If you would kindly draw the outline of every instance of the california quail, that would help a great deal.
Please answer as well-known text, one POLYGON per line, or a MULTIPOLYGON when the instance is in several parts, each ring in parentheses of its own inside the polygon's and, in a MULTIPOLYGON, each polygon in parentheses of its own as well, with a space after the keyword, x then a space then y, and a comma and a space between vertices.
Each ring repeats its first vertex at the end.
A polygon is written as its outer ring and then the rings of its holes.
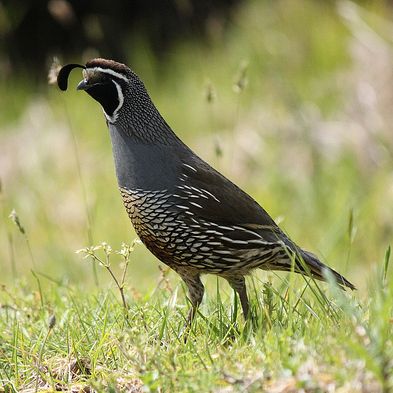
POLYGON ((178 138, 153 104, 141 80, 126 65, 110 60, 97 58, 87 62, 86 66, 71 64, 61 68, 58 77, 58 86, 66 91, 68 75, 74 67, 83 68, 83 79, 77 86, 77 90, 84 90, 102 105, 110 133, 119 188, 128 214, 140 239, 155 256, 178 273, 187 285, 192 306, 189 316, 191 321, 203 297, 204 287, 200 279, 200 274, 209 273, 218 275, 226 279, 239 296, 245 318, 249 313, 249 304, 244 277, 254 269, 292 271, 324 281, 326 271, 330 272, 339 285, 354 289, 353 285, 341 275, 318 260, 316 256, 302 249, 287 237, 263 208, 247 194, 201 159, 178 138))

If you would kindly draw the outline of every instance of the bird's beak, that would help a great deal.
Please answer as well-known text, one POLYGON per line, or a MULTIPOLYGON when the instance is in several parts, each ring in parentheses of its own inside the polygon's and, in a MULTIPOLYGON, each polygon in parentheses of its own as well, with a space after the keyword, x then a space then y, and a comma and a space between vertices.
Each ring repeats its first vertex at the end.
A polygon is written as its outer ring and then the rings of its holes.
POLYGON ((89 87, 87 79, 83 79, 82 82, 81 80, 77 86, 77 90, 87 90, 89 87))

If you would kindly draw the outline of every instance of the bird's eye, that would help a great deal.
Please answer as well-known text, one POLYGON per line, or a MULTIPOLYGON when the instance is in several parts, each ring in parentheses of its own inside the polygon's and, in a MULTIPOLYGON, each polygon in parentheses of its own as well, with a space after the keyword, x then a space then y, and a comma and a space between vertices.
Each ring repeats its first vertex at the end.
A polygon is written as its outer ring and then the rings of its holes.
POLYGON ((85 78, 87 81, 89 85, 107 84, 109 82, 109 78, 104 74, 96 72, 87 72, 85 78))

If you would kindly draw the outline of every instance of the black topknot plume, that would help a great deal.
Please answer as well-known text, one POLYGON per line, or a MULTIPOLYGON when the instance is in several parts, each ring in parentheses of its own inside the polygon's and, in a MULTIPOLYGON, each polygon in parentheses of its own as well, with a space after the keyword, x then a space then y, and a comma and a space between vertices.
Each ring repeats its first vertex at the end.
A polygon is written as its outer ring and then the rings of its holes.
POLYGON ((82 65, 76 64, 70 64, 63 66, 60 70, 57 77, 57 83, 59 87, 62 91, 66 91, 67 90, 68 82, 68 78, 71 71, 75 68, 80 68, 85 69, 86 67, 82 65))

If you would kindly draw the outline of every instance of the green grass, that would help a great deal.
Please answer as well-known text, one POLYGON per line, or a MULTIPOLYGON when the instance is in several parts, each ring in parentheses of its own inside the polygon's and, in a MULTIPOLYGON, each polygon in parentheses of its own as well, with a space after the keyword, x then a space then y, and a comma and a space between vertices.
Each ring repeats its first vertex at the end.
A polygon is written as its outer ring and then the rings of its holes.
MULTIPOLYGON (((109 266, 102 249, 95 250, 103 265, 74 251, 105 242, 116 250, 136 239, 117 190, 109 139, 100 107, 88 97, 71 89, 66 93, 46 84, 46 69, 37 85, 26 76, 1 81, 0 94, 7 99, 0 111, 0 338, 0 392, 93 389, 100 391, 215 392, 299 392, 391 392, 393 283, 388 251, 393 237, 393 148, 391 140, 392 75, 389 7, 379 1, 367 4, 368 10, 346 3, 283 0, 274 2, 247 1, 236 9, 224 26, 213 20, 208 43, 180 42, 158 63, 143 39, 129 62, 146 83, 153 99, 168 122, 192 148, 258 200, 296 242, 313 252, 359 287, 355 293, 344 293, 327 284, 308 282, 291 275, 258 272, 247 281, 253 312, 253 321, 245 324, 228 284, 211 276, 205 278, 207 294, 185 344, 183 326, 190 305, 179 277, 162 267, 142 245, 136 245, 128 260, 112 251, 109 266)), ((72 74, 69 86, 75 86, 81 75, 72 74)))
MULTIPOLYGON (((385 262, 375 278, 375 284, 367 302, 361 301, 333 286, 328 291, 314 283, 299 279, 280 282, 277 286, 255 279, 249 281, 252 303, 253 319, 246 324, 238 313, 238 307, 230 302, 228 294, 217 282, 217 294, 210 290, 187 336, 183 329, 188 307, 184 300, 184 288, 178 284, 173 285, 164 273, 153 294, 143 297, 126 289, 126 309, 114 286, 84 292, 81 287, 50 282, 37 275, 37 287, 23 285, 11 291, 4 285, 1 294, 0 352, 2 361, 0 377, 6 391, 69 390, 90 386, 98 391, 132 391, 130 386, 143 386, 144 391, 221 391, 238 392, 281 391, 285 385, 290 392, 304 390, 316 392, 333 391, 340 388, 346 391, 388 392, 391 387, 391 361, 393 350, 391 339, 391 314, 393 287, 387 278, 389 259, 388 253, 385 262)), ((131 269, 136 268, 135 263, 130 264, 131 269)))

